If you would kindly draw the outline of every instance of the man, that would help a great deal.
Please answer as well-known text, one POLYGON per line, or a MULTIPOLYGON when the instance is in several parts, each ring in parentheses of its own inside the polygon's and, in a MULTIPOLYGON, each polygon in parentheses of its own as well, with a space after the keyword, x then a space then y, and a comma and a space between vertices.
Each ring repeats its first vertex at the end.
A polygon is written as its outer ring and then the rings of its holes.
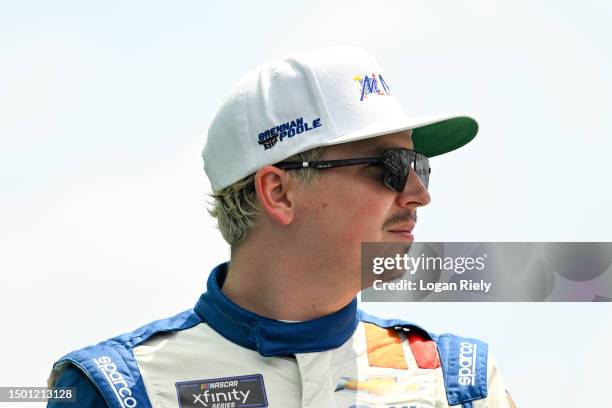
POLYGON ((57 387, 76 386, 80 406, 143 407, 449 407, 509 407, 511 403, 485 343, 452 335, 436 336, 407 321, 378 319, 357 310, 356 296, 360 289, 360 246, 362 242, 412 242, 417 208, 428 204, 429 158, 467 144, 477 133, 476 121, 467 117, 408 118, 391 93, 391 83, 372 56, 351 46, 292 55, 266 63, 240 80, 224 100, 211 125, 203 154, 205 168, 214 192, 211 213, 218 221, 219 229, 231 248, 231 261, 213 268, 206 289, 194 309, 65 356, 55 365, 48 385, 57 387))

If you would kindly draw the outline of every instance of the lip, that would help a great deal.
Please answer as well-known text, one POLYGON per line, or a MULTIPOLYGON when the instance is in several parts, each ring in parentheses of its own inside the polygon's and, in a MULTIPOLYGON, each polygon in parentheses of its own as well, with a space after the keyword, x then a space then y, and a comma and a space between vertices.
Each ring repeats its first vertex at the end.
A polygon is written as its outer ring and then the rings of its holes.
POLYGON ((412 233, 407 231, 388 231, 391 233, 395 236, 395 238, 398 242, 401 241, 414 242, 414 237, 412 233))
POLYGON ((415 227, 415 223, 410 223, 395 227, 387 231, 393 234, 402 241, 407 241, 414 242, 414 236, 412 232, 415 227))

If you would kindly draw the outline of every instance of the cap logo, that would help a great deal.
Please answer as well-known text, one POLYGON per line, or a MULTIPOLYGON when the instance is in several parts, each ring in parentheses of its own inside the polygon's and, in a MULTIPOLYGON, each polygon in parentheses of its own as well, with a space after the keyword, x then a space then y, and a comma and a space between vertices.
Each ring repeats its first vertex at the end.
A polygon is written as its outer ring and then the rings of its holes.
POLYGON ((359 89, 360 93, 360 101, 362 101, 370 95, 390 95, 390 89, 380 74, 372 73, 371 76, 366 76, 357 75, 352 79, 358 82, 360 87, 359 89))
POLYGON ((306 132, 322 126, 320 117, 315 119, 310 123, 305 122, 303 117, 299 117, 289 122, 277 125, 258 134, 258 143, 264 147, 264 151, 270 149, 276 145, 278 141, 282 142, 285 138, 291 138, 298 134, 306 132))

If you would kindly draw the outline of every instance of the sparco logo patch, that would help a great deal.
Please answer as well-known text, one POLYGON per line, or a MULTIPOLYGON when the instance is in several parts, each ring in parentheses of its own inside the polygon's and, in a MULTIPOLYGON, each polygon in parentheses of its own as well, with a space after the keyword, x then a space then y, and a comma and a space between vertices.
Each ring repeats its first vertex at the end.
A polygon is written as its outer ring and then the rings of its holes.
POLYGON ((117 367, 110 357, 106 356, 103 356, 93 360, 101 371, 113 390, 116 397, 123 408, 132 408, 137 406, 137 400, 132 396, 132 392, 125 378, 117 369, 117 367))
POLYGON ((200 408, 204 407, 213 408, 235 408, 248 407, 253 408, 264 407, 268 407, 267 399, 262 375, 257 374, 253 375, 208 379, 176 383, 179 403, 179 407, 184 408, 200 408))
POLYGON ((460 346, 459 365, 459 371, 458 382, 464 386, 475 385, 476 367, 477 344, 466 342, 461 342, 460 346))

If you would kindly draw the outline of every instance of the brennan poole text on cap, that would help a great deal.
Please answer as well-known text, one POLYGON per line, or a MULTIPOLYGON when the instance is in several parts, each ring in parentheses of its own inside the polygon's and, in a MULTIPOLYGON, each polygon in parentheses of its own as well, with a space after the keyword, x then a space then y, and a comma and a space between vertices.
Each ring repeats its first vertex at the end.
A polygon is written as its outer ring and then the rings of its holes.
POLYGON ((282 141, 286 138, 290 138, 298 134, 300 134, 322 126, 319 118, 314 119, 311 124, 304 122, 303 116, 294 120, 278 125, 259 133, 258 142, 259 144, 264 146, 264 149, 270 149, 275 146, 278 141, 282 141))

